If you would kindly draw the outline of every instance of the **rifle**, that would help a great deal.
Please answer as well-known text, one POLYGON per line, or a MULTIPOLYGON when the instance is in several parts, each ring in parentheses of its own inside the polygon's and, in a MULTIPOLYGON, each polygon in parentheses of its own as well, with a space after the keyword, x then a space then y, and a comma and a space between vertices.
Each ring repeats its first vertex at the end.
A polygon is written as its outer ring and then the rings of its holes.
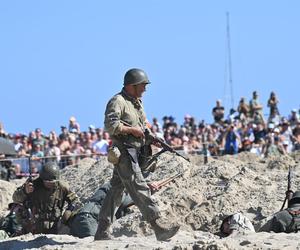
POLYGON ((183 174, 183 172, 179 173, 178 173, 173 176, 169 177, 164 180, 158 183, 160 184, 157 185, 158 189, 159 189, 164 186, 168 184, 174 180, 178 177, 182 176, 183 174))
POLYGON ((289 166, 288 177, 288 182, 286 194, 284 202, 280 210, 283 210, 285 206, 287 200, 288 202, 291 198, 291 194, 293 194, 293 191, 291 189, 291 177, 292 171, 291 166, 289 166))
MULTIPOLYGON (((151 142, 151 144, 156 142, 160 144, 163 149, 163 150, 168 151, 172 153, 176 154, 176 155, 181 157, 187 161, 190 162, 190 160, 186 157, 182 155, 175 150, 162 139, 156 136, 152 133, 151 132, 147 127, 145 130, 144 128, 144 133, 147 139, 148 138, 151 142)), ((120 122, 127 126, 132 127, 133 127, 132 125, 122 120, 120 120, 120 122)))
POLYGON ((168 151, 175 154, 180 157, 181 157, 187 161, 190 162, 189 158, 186 157, 179 153, 175 150, 162 139, 156 136, 152 133, 151 133, 149 129, 146 129, 144 132, 146 137, 148 137, 151 141, 153 143, 159 143, 163 149, 163 150, 168 151))
MULTIPOLYGON (((123 202, 117 210, 115 214, 116 218, 118 219, 123 216, 127 214, 128 212, 128 208, 134 205, 135 205, 134 201, 132 200, 130 196, 128 197, 130 198, 125 199, 124 204, 123 202)), ((178 173, 174 175, 163 180, 157 185, 158 189, 156 190, 151 191, 151 195, 158 191, 161 187, 165 186, 176 179, 177 178, 183 175, 184 172, 178 173)))
MULTIPOLYGON (((25 207, 27 210, 29 224, 30 229, 29 229, 33 234, 34 222, 34 216, 32 210, 32 206, 33 206, 32 202, 32 198, 30 197, 28 197, 25 202, 25 207)), ((27 182, 33 183, 33 178, 31 166, 31 156, 28 157, 29 171, 29 176, 27 180, 27 182)))
POLYGON ((204 158, 204 164, 207 164, 208 162, 208 154, 207 143, 205 141, 205 137, 203 132, 202 137, 203 150, 204 158))

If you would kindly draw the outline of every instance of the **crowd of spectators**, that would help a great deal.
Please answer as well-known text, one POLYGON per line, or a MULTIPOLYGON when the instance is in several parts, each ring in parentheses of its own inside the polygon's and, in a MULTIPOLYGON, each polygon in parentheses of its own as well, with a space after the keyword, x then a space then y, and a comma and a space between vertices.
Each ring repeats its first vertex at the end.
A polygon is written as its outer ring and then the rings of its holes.
POLYGON ((79 159, 86 157, 98 158, 100 156, 106 155, 107 153, 110 142, 109 134, 100 128, 96 128, 94 125, 90 125, 87 131, 81 131, 80 126, 75 117, 70 117, 68 126, 61 126, 61 131, 59 135, 55 131, 51 131, 47 136, 39 127, 32 131, 27 135, 18 133, 16 134, 6 133, 1 122, 0 125, 0 137, 5 137, 13 142, 18 158, 13 160, 13 163, 16 167, 16 174, 22 176, 22 173, 29 173, 29 165, 31 165, 31 171, 34 173, 39 171, 43 163, 49 161, 56 161, 62 169, 63 168, 68 165, 73 165, 77 163, 79 159), (29 164, 29 156, 31 161, 29 164))
MULTIPOLYGON (((300 125, 299 110, 293 109, 288 116, 282 116, 279 111, 278 104, 279 103, 275 93, 271 92, 270 97, 267 102, 269 113, 268 117, 264 119, 263 110, 263 106, 260 102, 258 93, 254 90, 251 100, 247 103, 246 98, 242 97, 236 109, 230 108, 228 115, 225 115, 225 109, 222 105, 221 99, 216 101, 216 106, 212 108, 213 123, 209 124, 204 121, 197 122, 195 118, 189 114, 185 115, 183 124, 179 125, 172 116, 164 116, 161 125, 157 118, 153 118, 150 124, 152 132, 164 140, 176 150, 180 150, 188 154, 205 154, 209 156, 218 156, 226 154, 236 154, 243 151, 248 151, 262 157, 266 157, 270 155, 286 154, 300 149, 300 125)), ((87 157, 97 158, 107 154, 108 148, 111 142, 108 133, 92 125, 89 126, 87 131, 81 131, 80 124, 76 121, 75 117, 70 117, 68 126, 61 126, 61 132, 57 135, 55 131, 51 131, 47 136, 39 127, 32 131, 27 135, 18 133, 14 134, 6 133, 0 122, 0 137, 6 137, 12 141, 18 154, 18 158, 14 159, 17 175, 29 171, 29 155, 34 167, 30 170, 34 172, 38 172, 43 161, 54 160, 63 168, 68 165, 76 164, 78 160, 87 157)))
POLYGON ((270 97, 267 102, 267 106, 269 109, 269 116, 265 119, 263 114, 263 106, 260 102, 258 92, 254 91, 249 102, 247 102, 245 97, 241 97, 237 109, 231 108, 227 116, 225 116, 225 109, 222 105, 221 100, 216 100, 216 106, 212 108, 213 123, 209 124, 204 121, 197 122, 195 118, 189 114, 185 115, 183 124, 179 126, 175 121, 174 117, 170 116, 163 117, 163 125, 159 124, 155 117, 152 122, 152 131, 163 138, 174 148, 178 150, 182 150, 187 153, 206 154, 209 156, 218 156, 226 154, 236 154, 243 151, 248 151, 262 157, 266 157, 272 155, 287 154, 300 149, 300 127, 299 110, 293 108, 287 116, 280 115, 278 105, 279 102, 274 92, 271 92, 270 97))

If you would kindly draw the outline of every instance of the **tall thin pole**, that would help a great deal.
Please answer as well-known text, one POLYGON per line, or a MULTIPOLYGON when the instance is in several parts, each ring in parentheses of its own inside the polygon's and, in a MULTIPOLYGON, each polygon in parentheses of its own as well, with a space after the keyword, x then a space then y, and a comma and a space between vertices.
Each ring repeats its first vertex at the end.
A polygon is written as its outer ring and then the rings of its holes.
POLYGON ((232 67, 231 52, 230 35, 230 27, 229 12, 226 13, 227 19, 227 40, 228 58, 228 64, 229 76, 230 94, 231 104, 231 108, 234 108, 234 97, 233 88, 232 71, 232 67))

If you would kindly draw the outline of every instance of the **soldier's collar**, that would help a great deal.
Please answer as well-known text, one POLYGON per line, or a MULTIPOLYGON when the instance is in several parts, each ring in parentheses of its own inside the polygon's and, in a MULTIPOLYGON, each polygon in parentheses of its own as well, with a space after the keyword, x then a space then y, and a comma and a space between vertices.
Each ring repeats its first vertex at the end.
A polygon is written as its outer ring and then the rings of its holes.
POLYGON ((139 107, 141 106, 142 100, 139 98, 135 98, 131 96, 126 92, 125 88, 123 88, 121 92, 122 96, 123 95, 133 103, 139 107))

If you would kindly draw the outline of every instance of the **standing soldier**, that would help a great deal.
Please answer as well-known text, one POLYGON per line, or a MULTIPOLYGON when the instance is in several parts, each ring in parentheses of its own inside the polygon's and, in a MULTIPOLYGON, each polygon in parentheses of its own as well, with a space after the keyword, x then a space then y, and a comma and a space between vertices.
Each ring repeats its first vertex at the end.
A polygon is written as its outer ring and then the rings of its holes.
POLYGON ((111 182, 111 188, 108 192, 100 211, 98 228, 95 236, 95 240, 101 240, 110 239, 109 228, 114 218, 114 212, 116 207, 120 202, 124 187, 130 195, 132 199, 141 212, 146 221, 150 223, 155 233, 157 240, 166 240, 174 236, 178 232, 179 226, 162 226, 159 209, 151 197, 151 192, 142 174, 141 168, 139 164, 141 161, 143 147, 145 146, 145 136, 144 131, 146 124, 146 118, 141 100, 142 95, 146 90, 146 85, 150 83, 146 74, 142 69, 131 69, 124 75, 124 86, 122 91, 111 98, 107 105, 105 113, 105 128, 109 133, 112 140, 112 146, 108 154, 108 158, 115 165, 111 182))
POLYGON ((32 181, 28 180, 13 193, 13 202, 21 205, 22 209, 17 210, 17 220, 22 226, 22 234, 30 233, 49 233, 56 234, 59 228, 58 227, 60 222, 67 224, 73 212, 77 209, 80 204, 75 193, 71 192, 67 183, 59 180, 59 167, 53 162, 47 162, 42 168, 40 172, 40 176, 32 181))

